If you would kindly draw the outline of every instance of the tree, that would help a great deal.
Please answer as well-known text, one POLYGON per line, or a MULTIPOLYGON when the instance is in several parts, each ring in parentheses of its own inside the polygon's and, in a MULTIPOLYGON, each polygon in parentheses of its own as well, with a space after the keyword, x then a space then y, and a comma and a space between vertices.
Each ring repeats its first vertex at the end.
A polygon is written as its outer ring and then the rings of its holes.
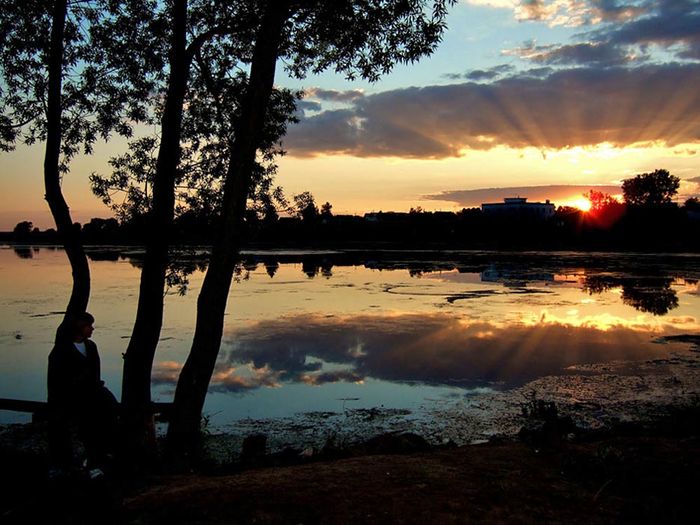
MULTIPOLYGON (((175 0, 166 4, 157 4, 163 12, 155 17, 165 29, 163 60, 166 65, 156 98, 155 113, 160 121, 160 139, 142 138, 132 142, 130 153, 112 161, 114 171, 111 177, 92 176, 93 188, 108 204, 113 204, 110 193, 116 188, 126 192, 126 201, 115 206, 122 219, 145 217, 145 239, 146 251, 142 269, 136 318, 124 359, 122 390, 123 417, 126 442, 131 456, 148 458, 154 451, 154 432, 150 407, 151 397, 151 372, 163 321, 163 298, 168 279, 169 256, 168 249, 172 241, 174 221, 178 214, 193 213, 201 218, 216 215, 222 202, 221 180, 227 171, 226 162, 238 132, 231 123, 241 114, 238 100, 245 95, 246 73, 239 65, 242 58, 251 56, 258 6, 256 1, 192 0, 175 0)), ((250 167, 250 179, 262 195, 269 189, 269 180, 275 169, 269 162, 280 149, 274 147, 292 114, 294 95, 284 90, 275 90, 265 101, 271 106, 261 139, 262 162, 253 162, 250 167)))
POLYGON ((168 431, 168 445, 171 452, 180 457, 192 456, 197 441, 202 409, 221 343, 226 304, 240 241, 240 231, 251 187, 252 171, 271 94, 278 59, 284 57, 292 74, 302 78, 307 71, 320 72, 331 67, 351 78, 358 76, 374 81, 398 62, 411 62, 435 50, 445 26, 446 8, 453 0, 399 0, 379 0, 371 3, 355 1, 326 2, 319 0, 271 0, 263 3, 256 32, 254 49, 250 62, 250 75, 239 117, 236 122, 236 134, 230 151, 229 164, 224 186, 220 233, 213 247, 209 265, 198 300, 195 334, 190 353, 178 379, 172 416, 168 431), (432 10, 426 10, 426 4, 432 4, 432 10))
POLYGON ((672 199, 677 193, 680 182, 679 178, 670 174, 666 169, 658 169, 650 173, 645 173, 637 175, 633 178, 625 179, 622 184, 623 194, 625 203, 633 205, 650 206, 656 206, 671 203, 672 199))
POLYGON ((625 213, 625 206, 612 196, 606 193, 591 189, 588 193, 582 195, 591 202, 591 207, 589 211, 590 216, 598 227, 605 229, 609 228, 615 224, 625 213))
POLYGON ((306 223, 311 223, 315 222, 319 215, 319 211, 313 196, 310 192, 307 191, 300 194, 292 196, 295 203, 294 209, 297 216, 302 219, 306 223))
POLYGON ((587 199, 591 205, 589 212, 593 213, 599 213, 607 207, 619 204, 619 201, 609 194, 607 193, 591 189, 589 192, 583 194, 583 197, 587 199))
POLYGON ((75 227, 61 189, 61 179, 68 171, 69 162, 81 149, 89 154, 98 136, 107 140, 114 130, 125 136, 131 134, 133 124, 144 117, 143 103, 150 89, 150 78, 144 70, 134 75, 138 65, 127 56, 128 49, 139 45, 133 38, 138 32, 144 9, 148 9, 149 0, 131 0, 119 3, 106 0, 71 2, 67 0, 15 2, 11 0, 0 0, 0 150, 10 151, 19 140, 29 145, 45 140, 44 177, 45 196, 70 263, 73 277, 73 286, 62 324, 72 315, 85 311, 89 300, 90 284, 89 266, 80 239, 80 229, 75 227), (103 52, 109 48, 115 51, 110 54, 103 52))
POLYGON ((333 216, 332 211, 332 206, 330 202, 326 202, 321 206, 321 210, 320 213, 322 217, 327 219, 332 217, 333 216))
POLYGON ((684 208, 689 211, 693 211, 695 212, 700 211, 700 200, 696 197, 691 197, 686 200, 684 204, 684 208))
POLYGON ((30 221, 22 221, 17 224, 13 230, 14 238, 17 239, 25 239, 29 237, 32 232, 33 228, 33 223, 30 221))

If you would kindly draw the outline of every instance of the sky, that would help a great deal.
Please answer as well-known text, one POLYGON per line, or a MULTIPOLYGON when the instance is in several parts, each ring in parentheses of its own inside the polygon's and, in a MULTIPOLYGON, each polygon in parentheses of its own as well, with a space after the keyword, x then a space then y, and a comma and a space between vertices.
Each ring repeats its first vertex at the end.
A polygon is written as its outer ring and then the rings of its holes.
MULTIPOLYGON (((279 85, 307 92, 299 107, 300 122, 288 130, 276 182, 290 195, 310 190, 319 204, 328 201, 336 214, 407 210, 419 206, 426 210, 456 210, 519 195, 534 200, 550 199, 557 205, 573 204, 590 187, 618 196, 621 180, 662 167, 681 179, 678 201, 700 194, 700 39, 700 0, 460 0, 450 11, 447 30, 438 51, 415 64, 398 66, 376 83, 347 80, 338 74, 326 73, 297 80, 287 77, 281 63, 276 78, 279 85)), ((43 144, 0 155, 0 230, 11 230, 19 220, 30 220, 42 229, 53 225, 43 195, 42 176, 43 144)), ((109 216, 109 210, 89 192, 88 175, 94 171, 105 173, 109 157, 126 149, 123 139, 96 146, 94 156, 76 158, 64 180, 64 191, 76 221, 109 216)))

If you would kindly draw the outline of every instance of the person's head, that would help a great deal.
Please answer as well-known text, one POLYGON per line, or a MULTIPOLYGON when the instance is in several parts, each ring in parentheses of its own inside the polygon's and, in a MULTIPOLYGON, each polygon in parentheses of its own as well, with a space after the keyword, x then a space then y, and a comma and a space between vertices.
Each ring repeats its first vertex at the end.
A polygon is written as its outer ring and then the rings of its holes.
POLYGON ((93 316, 87 312, 76 315, 72 323, 72 336, 74 341, 82 341, 91 337, 94 330, 93 324, 95 320, 93 316))

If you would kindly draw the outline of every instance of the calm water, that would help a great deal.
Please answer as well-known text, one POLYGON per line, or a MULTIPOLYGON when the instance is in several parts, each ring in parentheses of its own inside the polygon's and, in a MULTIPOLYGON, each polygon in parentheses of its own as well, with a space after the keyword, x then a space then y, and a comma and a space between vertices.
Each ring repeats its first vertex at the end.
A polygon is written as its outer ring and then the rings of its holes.
MULTIPOLYGON (((230 295, 223 345, 205 410, 217 425, 247 418, 283 418, 299 412, 328 412, 377 407, 412 411, 448 399, 472 399, 495 392, 512 390, 544 377, 579 373, 591 364, 658 360, 694 352, 694 345, 676 337, 700 335, 700 257, 693 255, 658 256, 560 253, 501 254, 460 252, 442 253, 343 253, 247 252, 230 295)), ((61 249, 3 246, 0 255, 0 397, 44 400, 47 355, 70 290, 70 270, 61 249)), ((135 314, 139 274, 139 251, 109 249, 92 253, 93 292, 89 308, 96 318, 94 338, 101 352, 104 379, 117 396, 120 392, 121 353, 125 350, 135 314)), ((172 287, 166 297, 165 321, 154 370, 154 399, 170 401, 178 372, 188 353, 194 324, 196 298, 204 274, 192 255, 182 254, 181 263, 192 271, 185 296, 172 287)), ((25 415, 0 411, 0 422, 26 421, 25 415)))

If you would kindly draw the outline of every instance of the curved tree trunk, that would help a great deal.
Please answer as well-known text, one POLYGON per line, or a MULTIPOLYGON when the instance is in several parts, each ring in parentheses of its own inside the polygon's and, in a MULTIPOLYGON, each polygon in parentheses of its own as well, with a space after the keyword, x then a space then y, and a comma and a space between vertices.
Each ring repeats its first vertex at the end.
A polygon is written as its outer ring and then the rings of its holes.
POLYGON ((170 69, 167 94, 161 124, 162 133, 153 185, 153 203, 148 217, 145 259, 141 274, 137 312, 132 334, 124 358, 122 389, 122 399, 125 447, 129 458, 138 461, 149 458, 155 449, 155 436, 151 409, 151 378, 152 366, 163 322, 165 279, 168 262, 168 250, 174 215, 176 173, 181 153, 180 142, 183 107, 189 73, 186 45, 187 13, 187 0, 174 0, 173 5, 173 29, 170 56, 170 69))
POLYGON ((272 91, 283 26, 288 16, 289 8, 288 1, 269 0, 267 7, 257 34, 250 76, 240 118, 237 125, 224 187, 221 230, 213 248, 207 272, 198 298, 196 328, 190 353, 180 374, 176 390, 172 415, 168 431, 168 450, 174 459, 185 461, 191 460, 196 452, 200 434, 200 422, 203 405, 219 351, 223 330, 225 309, 239 248, 240 232, 251 182, 251 174, 266 113, 272 91))
POLYGON ((88 262, 81 242, 79 226, 74 226, 69 209, 62 192, 60 171, 61 125, 62 110, 61 105, 62 74, 64 47, 63 41, 67 11, 67 0, 56 0, 53 6, 48 69, 47 118, 47 137, 44 164, 44 176, 45 196, 71 266, 72 276, 72 291, 63 320, 57 331, 56 340, 62 337, 66 322, 71 316, 86 311, 90 293, 90 274, 88 262))

